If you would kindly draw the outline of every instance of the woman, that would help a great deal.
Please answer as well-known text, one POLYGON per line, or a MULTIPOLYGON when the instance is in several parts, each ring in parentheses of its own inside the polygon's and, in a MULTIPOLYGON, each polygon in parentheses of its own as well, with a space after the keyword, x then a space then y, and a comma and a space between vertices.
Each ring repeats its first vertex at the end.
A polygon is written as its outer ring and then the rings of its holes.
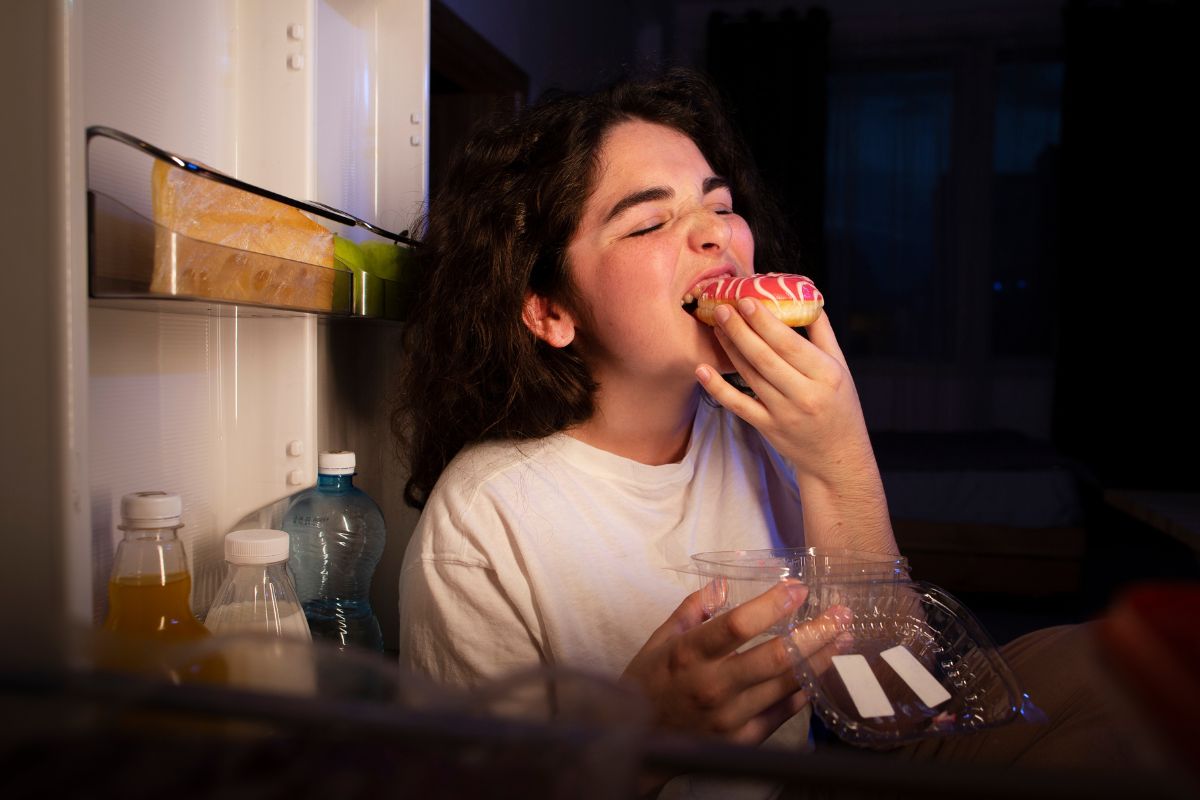
POLYGON ((821 545, 896 555, 883 489, 850 372, 824 314, 800 336, 749 300, 718 311, 715 329, 697 322, 681 305, 697 281, 718 275, 797 270, 797 258, 709 84, 685 72, 654 81, 621 84, 591 96, 557 98, 471 140, 433 204, 422 254, 426 285, 409 331, 405 410, 396 427, 406 433, 412 468, 405 499, 424 510, 406 556, 401 582, 401 657, 404 664, 461 686, 536 664, 569 664, 618 676, 644 690, 662 727, 717 733, 736 742, 758 743, 805 706, 783 637, 737 651, 804 601, 805 587, 785 583, 709 623, 690 576, 673 569, 701 550, 821 545), (742 393, 721 376, 735 370, 754 393, 742 393))

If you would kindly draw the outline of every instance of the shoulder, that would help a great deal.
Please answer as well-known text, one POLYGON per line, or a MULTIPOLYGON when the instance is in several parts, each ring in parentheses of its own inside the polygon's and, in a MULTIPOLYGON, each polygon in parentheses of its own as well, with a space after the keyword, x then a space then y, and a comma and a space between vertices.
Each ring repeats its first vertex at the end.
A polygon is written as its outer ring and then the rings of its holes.
POLYGON ((447 465, 431 493, 428 505, 444 505, 461 512, 468 510, 482 499, 504 495, 533 475, 545 473, 554 457, 557 434, 540 439, 491 441, 467 446, 447 465))
POLYGON ((552 437, 535 440, 502 440, 469 445, 450 462, 439 478, 422 512, 410 546, 410 553, 426 560, 455 561, 468 565, 489 566, 492 560, 490 543, 505 537, 504 532, 513 528, 517 520, 509 508, 512 498, 533 476, 545 473, 548 469, 545 463, 553 450, 552 437))

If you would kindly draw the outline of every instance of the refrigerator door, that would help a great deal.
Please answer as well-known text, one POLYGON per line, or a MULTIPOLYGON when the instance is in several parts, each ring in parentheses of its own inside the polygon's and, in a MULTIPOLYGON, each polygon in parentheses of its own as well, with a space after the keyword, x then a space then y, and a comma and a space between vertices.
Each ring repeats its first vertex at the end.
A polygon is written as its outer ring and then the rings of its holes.
MULTIPOLYGON (((425 133, 428 48, 428 0, 283 0, 164 3, 153 0, 99 0, 78 4, 79 39, 67 50, 83 64, 81 138, 86 125, 107 125, 277 193, 329 204, 391 230, 407 229, 420 212, 426 192, 425 133)), ((318 321, 315 315, 208 303, 90 300, 87 310, 88 451, 87 482, 91 551, 88 620, 103 618, 121 494, 157 488, 182 494, 185 528, 180 532, 191 558, 194 610, 203 616, 224 573, 222 538, 232 529, 273 523, 282 501, 316 481, 316 453, 345 443, 318 439, 318 419, 339 417, 338 408, 317 409, 319 394, 337 402, 337 392, 319 392, 318 321)), ((93 164, 93 179, 136 211, 151 217, 145 172, 126 168, 117 161, 93 164)))
POLYGON ((9 248, 2 268, 11 288, 0 322, 0 362, 4 375, 0 438, 7 454, 0 467, 0 500, 5 510, 5 559, 9 567, 0 589, 0 626, 7 644, 0 652, 0 668, 37 670, 65 661, 70 623, 91 619, 90 556, 87 492, 86 264, 86 197, 82 189, 84 172, 82 103, 76 87, 82 77, 80 61, 70 55, 81 34, 77 5, 66 1, 6 4, 0 36, 0 70, 11 77, 6 98, 16 121, 0 127, 0 213, 10 226, 9 248))

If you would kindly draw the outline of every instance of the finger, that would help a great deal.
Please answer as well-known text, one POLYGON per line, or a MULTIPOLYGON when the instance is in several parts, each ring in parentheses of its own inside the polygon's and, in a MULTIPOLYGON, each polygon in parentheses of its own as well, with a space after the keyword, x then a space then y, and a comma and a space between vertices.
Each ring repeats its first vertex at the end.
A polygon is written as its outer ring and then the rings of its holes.
POLYGON ((706 611, 705 594, 706 587, 688 595, 663 624, 656 629, 648 639, 643 649, 659 645, 701 625, 711 615, 706 611))
POLYGON ((807 656, 802 655, 799 648, 793 645, 792 651, 793 671, 799 681, 802 674, 807 674, 811 680, 825 673, 832 664, 832 657, 848 652, 853 648, 854 640, 853 634, 848 631, 844 631, 835 635, 833 639, 820 646, 814 651, 810 651, 807 656))
POLYGON ((796 692, 800 685, 789 649, 783 637, 774 637, 748 651, 728 657, 720 666, 719 670, 707 680, 704 692, 704 704, 713 708, 709 723, 712 729, 724 733, 736 731, 753 719, 796 692), (769 674, 762 678, 764 665, 769 665, 769 674))
MULTIPOLYGON (((716 322, 715 331, 718 341, 729 356, 735 367, 746 381, 758 394, 768 384, 781 393, 798 390, 797 379, 804 377, 795 365, 789 363, 748 321, 746 315, 757 321, 761 318, 770 318, 775 324, 783 327, 787 334, 798 339, 802 339, 768 313, 763 313, 758 301, 744 300, 735 307, 728 305, 719 306, 714 313, 716 322)), ((759 323, 765 327, 770 327, 770 323, 764 319, 759 323)))
POLYGON ((808 593, 807 587, 795 581, 786 581, 780 583, 753 599, 711 620, 688 634, 691 639, 690 643, 700 655, 710 658, 718 658, 731 654, 745 643, 766 632, 800 607, 808 593))
POLYGON ((810 342, 826 353, 835 358, 849 372, 848 364, 838 342, 827 314, 821 313, 816 320, 807 327, 810 342))
POLYGON ((817 617, 798 626, 790 633, 790 639, 797 649, 800 657, 809 658, 827 645, 834 642, 840 634, 850 633, 849 627, 853 621, 853 612, 845 606, 833 605, 826 609, 817 617))
POLYGON ((702 363, 695 371, 696 377, 707 393, 718 403, 755 428, 760 429, 769 422, 769 414, 761 402, 748 396, 731 384, 710 365, 702 363))
POLYGON ((744 723, 731 737, 732 741, 739 744, 754 745, 760 743, 789 719, 804 709, 811 702, 809 697, 805 691, 796 691, 770 706, 744 723))
POLYGON ((699 590, 706 619, 714 616, 722 611, 728 610, 727 606, 728 598, 728 583, 726 577, 718 576, 708 582, 699 590))
POLYGON ((730 696, 745 693, 751 697, 759 697, 757 704, 749 713, 755 713, 782 697, 784 693, 795 691, 798 687, 794 674, 797 649, 786 635, 780 635, 731 656, 720 665, 717 678, 730 696), (776 686, 772 692, 770 686, 776 686))
POLYGON ((722 314, 718 318, 718 329, 724 329, 737 346, 765 377, 775 382, 780 391, 787 393, 796 372, 810 379, 827 382, 835 378, 841 369, 834 359, 811 341, 793 330, 765 309, 760 301, 743 299, 736 306, 736 313, 722 314), (788 381, 786 385, 779 385, 778 380, 788 381))
MULTIPOLYGON (((725 332, 717 329, 716 338, 728 356, 735 370, 753 391, 758 402, 769 409, 782 399, 781 388, 786 380, 782 374, 774 381, 767 379, 745 355, 739 351, 725 332)), ((794 384, 804 379, 793 370, 791 376, 794 384)), ((803 387, 795 385, 790 388, 798 390, 803 387)))
MULTIPOLYGON (((802 662, 809 662, 818 675, 831 663, 831 657, 843 651, 854 641, 848 627, 854 616, 845 606, 832 606, 815 619, 784 635, 778 636, 729 658, 721 668, 725 688, 732 694, 743 692, 755 693, 758 687, 785 676, 787 684, 794 683, 796 670, 802 662)), ((765 702, 774 702, 774 698, 766 698, 765 702)))

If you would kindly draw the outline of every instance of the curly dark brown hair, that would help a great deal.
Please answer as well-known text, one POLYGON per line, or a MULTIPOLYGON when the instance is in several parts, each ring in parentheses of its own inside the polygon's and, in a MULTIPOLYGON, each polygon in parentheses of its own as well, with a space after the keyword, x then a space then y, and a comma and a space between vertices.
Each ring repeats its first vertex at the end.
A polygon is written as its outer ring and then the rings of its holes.
POLYGON ((403 494, 408 505, 421 509, 445 466, 466 444, 493 439, 540 438, 589 419, 597 383, 573 346, 554 348, 538 340, 522 322, 523 302, 528 291, 556 300, 586 320, 587 311, 577 300, 565 255, 596 177, 598 153, 609 128, 635 118, 677 129, 693 140, 716 173, 727 179, 737 207, 755 235, 758 271, 785 270, 796 256, 777 206, 764 191, 745 146, 726 116, 716 90, 703 76, 691 71, 673 70, 651 79, 625 80, 592 95, 556 95, 522 111, 513 121, 478 129, 450 169, 430 208, 417 261, 417 304, 404 336, 408 360, 400 379, 400 403, 393 417, 393 427, 411 472, 403 494))

